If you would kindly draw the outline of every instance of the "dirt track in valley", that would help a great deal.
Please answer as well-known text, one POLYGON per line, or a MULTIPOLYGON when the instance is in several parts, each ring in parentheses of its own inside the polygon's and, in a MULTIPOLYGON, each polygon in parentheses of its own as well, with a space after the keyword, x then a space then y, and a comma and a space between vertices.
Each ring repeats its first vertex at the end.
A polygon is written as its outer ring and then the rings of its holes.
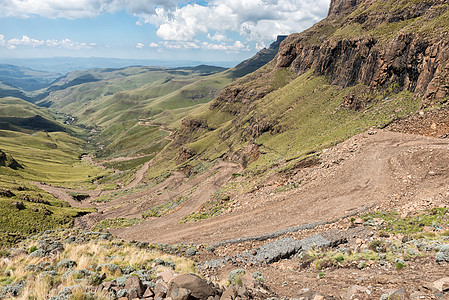
POLYGON ((194 223, 180 223, 182 217, 199 209, 212 194, 232 178, 232 174, 240 171, 239 166, 228 163, 223 163, 193 181, 183 177, 179 174, 165 183, 165 187, 159 187, 147 192, 149 194, 166 189, 170 192, 134 203, 132 197, 127 198, 127 205, 118 209, 112 209, 125 199, 102 205, 100 209, 108 212, 103 215, 90 218, 138 217, 150 207, 176 197, 195 187, 192 196, 176 210, 159 218, 151 218, 140 224, 129 228, 112 230, 114 234, 129 240, 140 240, 152 242, 175 243, 183 242, 208 243, 234 238, 258 235, 298 225, 342 217, 366 205, 374 205, 386 209, 394 207, 406 213, 411 207, 425 207, 429 201, 441 201, 447 193, 448 172, 440 166, 449 166, 449 142, 445 140, 379 130, 376 134, 361 134, 331 149, 325 150, 320 157, 322 164, 308 168, 296 170, 296 174, 288 178, 277 175, 272 176, 258 189, 248 193, 233 195, 237 205, 232 211, 213 218, 194 223), (287 191, 278 191, 292 182, 301 181, 300 187, 287 191))
MULTIPOLYGON (((363 206, 373 205, 380 209, 396 208, 403 213, 426 207, 430 203, 442 202, 449 194, 449 140, 387 131, 380 131, 360 134, 330 149, 323 150, 320 156, 320 164, 311 167, 294 169, 290 175, 275 174, 266 179, 255 189, 246 193, 232 193, 232 199, 235 203, 233 210, 216 217, 192 223, 180 223, 183 217, 200 209, 213 193, 223 187, 231 180, 237 185, 245 184, 245 177, 233 178, 232 174, 243 171, 239 165, 226 162, 219 163, 204 174, 190 178, 179 172, 173 175, 160 185, 138 193, 124 196, 109 203, 95 204, 100 212, 82 217, 90 225, 102 219, 124 217, 139 217, 150 208, 185 195, 187 199, 174 210, 159 218, 150 218, 142 223, 132 227, 112 230, 113 233, 124 239, 166 243, 211 243, 228 239, 258 235, 303 224, 339 218, 357 210, 363 206), (292 183, 302 182, 295 188, 290 189, 292 183)), ((90 206, 88 202, 76 202, 67 194, 68 190, 42 185, 38 186, 75 206, 90 206)), ((150 165, 148 161, 136 174, 135 180, 123 189, 127 189, 137 186, 143 179, 150 165)), ((92 197, 96 196, 97 191, 92 191, 92 197)))

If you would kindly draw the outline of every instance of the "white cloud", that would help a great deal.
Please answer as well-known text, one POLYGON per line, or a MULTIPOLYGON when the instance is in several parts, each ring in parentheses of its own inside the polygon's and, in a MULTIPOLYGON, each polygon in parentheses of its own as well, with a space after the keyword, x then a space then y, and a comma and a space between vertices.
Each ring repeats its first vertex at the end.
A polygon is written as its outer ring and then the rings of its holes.
POLYGON ((136 48, 140 49, 144 48, 144 44, 142 43, 137 43, 136 48))
POLYGON ((28 37, 29 36, 24 35, 20 38, 14 38, 9 40, 5 40, 4 35, 0 35, 0 47, 5 47, 9 49, 14 49, 20 46, 31 47, 55 47, 60 48, 73 49, 78 50, 76 49, 90 48, 97 45, 94 43, 87 44, 89 43, 71 41, 70 39, 56 40, 55 39, 51 40, 40 40, 28 37))
POLYGON ((38 15, 50 18, 65 18, 72 19, 89 17, 93 17, 103 13, 114 12, 122 10, 137 14, 141 13, 148 14, 154 13, 155 7, 163 7, 166 11, 177 6, 177 0, 0 0, 0 16, 28 17, 34 15, 38 15))
POLYGON ((158 48, 159 46, 159 44, 153 42, 149 44, 149 47, 154 48, 158 48))
POLYGON ((212 36, 211 34, 208 34, 208 38, 211 40, 217 41, 219 42, 224 41, 228 41, 229 39, 224 35, 220 33, 216 33, 212 36))
POLYGON ((240 41, 236 41, 233 45, 221 43, 223 44, 214 44, 206 42, 202 42, 202 46, 204 49, 213 50, 219 50, 229 52, 249 51, 251 51, 250 50, 249 46, 244 44, 240 41))
POLYGON ((166 48, 171 49, 196 49, 200 48, 200 47, 197 42, 197 41, 192 42, 186 41, 164 41, 163 44, 166 48))
POLYGON ((270 41, 275 39, 278 34, 286 34, 302 31, 326 16, 330 0, 248 0, 244 1, 236 0, 213 0, 206 6, 195 4, 189 4, 174 10, 168 10, 161 7, 155 10, 156 14, 141 14, 142 20, 147 23, 152 23, 158 27, 157 35, 164 40, 189 41, 196 39, 201 34, 208 34, 209 39, 218 41, 225 36, 221 34, 210 35, 210 31, 224 33, 228 31, 236 33, 252 41, 270 41))
MULTIPOLYGON (((120 11, 127 11, 140 19, 136 23, 139 27, 145 23, 151 23, 157 27, 157 36, 163 40, 173 42, 167 45, 162 43, 158 45, 175 48, 195 48, 204 45, 196 40, 207 37, 210 42, 206 47, 221 49, 231 47, 238 50, 239 45, 231 44, 230 38, 256 42, 256 49, 261 48, 275 39, 277 35, 302 31, 326 16, 330 0, 211 0, 206 2, 198 0, 187 1, 173 0, 0 0, 0 17, 5 16, 27 17, 38 15, 49 18, 65 18, 72 19, 98 16, 103 13, 110 13, 120 11)), ((58 47, 90 47, 81 43, 58 41, 58 47)), ((16 44, 0 40, 0 46, 16 47, 26 42, 18 40, 16 44)), ((27 41, 37 47, 39 41, 27 41)), ((240 51, 247 49, 243 47, 240 51)))
POLYGON ((29 37, 25 35, 23 35, 21 39, 15 38, 11 39, 7 41, 7 47, 10 49, 14 49, 18 46, 22 45, 26 46, 30 46, 34 47, 41 46, 45 44, 45 41, 41 40, 34 39, 29 37))
POLYGON ((257 50, 261 50, 267 47, 266 46, 266 45, 263 41, 259 43, 256 43, 255 48, 257 50))
POLYGON ((6 44, 6 42, 4 38, 4 37, 5 36, 0 34, 0 47, 4 47, 6 44))

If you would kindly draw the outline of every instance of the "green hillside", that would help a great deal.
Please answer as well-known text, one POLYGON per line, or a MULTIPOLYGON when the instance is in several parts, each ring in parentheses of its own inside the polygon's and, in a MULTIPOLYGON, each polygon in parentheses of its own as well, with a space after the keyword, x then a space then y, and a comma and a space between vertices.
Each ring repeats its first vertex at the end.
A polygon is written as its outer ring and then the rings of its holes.
POLYGON ((449 5, 431 2, 389 1, 388 7, 378 2, 363 4, 331 16, 302 33, 289 36, 282 44, 277 57, 265 66, 227 86, 208 108, 191 115, 184 121, 174 142, 167 146, 157 159, 159 168, 154 163, 151 176, 156 176, 166 171, 225 157, 232 157, 247 167, 249 173, 259 173, 277 165, 290 164, 324 148, 340 142, 371 127, 383 127, 395 120, 406 116, 425 106, 431 107, 445 105, 449 96, 447 92, 444 71, 440 74, 421 72, 431 60, 429 53, 434 53, 444 65, 448 60, 440 38, 448 36, 449 29, 446 25, 449 5), (386 13, 381 19, 378 14, 379 10, 386 13), (417 56, 426 58, 416 61, 417 56), (404 11, 414 12, 405 15, 404 11))
POLYGON ((33 182, 42 182, 50 185, 90 189, 94 187, 93 183, 96 179, 109 173, 94 166, 80 158, 85 148, 85 142, 72 135, 80 130, 61 124, 54 115, 46 109, 38 107, 21 99, 9 98, 1 98, 0 104, 0 243, 11 242, 36 232, 57 227, 70 227, 73 223, 73 218, 93 210, 73 208, 67 203, 56 198, 33 185, 33 182))

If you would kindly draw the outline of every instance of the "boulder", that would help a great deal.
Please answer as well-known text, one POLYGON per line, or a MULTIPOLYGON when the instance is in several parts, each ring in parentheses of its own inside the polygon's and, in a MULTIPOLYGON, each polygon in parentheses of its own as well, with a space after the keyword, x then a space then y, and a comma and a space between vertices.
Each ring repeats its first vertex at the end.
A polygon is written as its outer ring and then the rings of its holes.
POLYGON ((142 297, 145 291, 144 287, 139 277, 135 275, 134 275, 130 277, 129 277, 126 282, 125 285, 125 289, 129 291, 130 296, 133 296, 130 298, 138 298, 142 297))
POLYGON ((23 202, 21 201, 16 201, 18 202, 14 202, 13 205, 13 206, 19 210, 21 210, 25 209, 25 206, 23 202))
POLYGON ((194 299, 202 299, 206 300, 211 296, 215 296, 216 292, 214 288, 209 285, 207 281, 194 274, 182 274, 184 275, 179 275, 173 278, 169 283, 169 287, 167 292, 167 296, 174 299, 172 295, 176 293, 180 289, 185 289, 190 291, 190 296, 194 299))
POLYGON ((237 289, 234 285, 231 285, 224 291, 220 299, 221 300, 232 300, 236 298, 238 294, 237 289))
POLYGON ((157 279, 160 279, 167 283, 168 283, 175 277, 176 273, 172 270, 167 270, 163 272, 157 274, 157 279))

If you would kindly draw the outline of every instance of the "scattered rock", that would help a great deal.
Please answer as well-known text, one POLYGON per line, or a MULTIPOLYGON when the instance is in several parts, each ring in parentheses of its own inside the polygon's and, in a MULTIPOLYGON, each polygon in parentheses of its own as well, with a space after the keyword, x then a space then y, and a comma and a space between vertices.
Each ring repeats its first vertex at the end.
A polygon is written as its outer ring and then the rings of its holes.
POLYGON ((22 210, 26 208, 23 202, 21 201, 16 201, 18 202, 14 202, 13 205, 14 207, 20 210, 22 210))
POLYGON ((432 283, 432 289, 441 292, 445 292, 449 291, 449 277, 444 277, 446 278, 442 278, 432 283))
POLYGON ((125 289, 128 290, 132 300, 134 298, 139 298, 143 296, 145 290, 139 277, 135 275, 129 277, 126 282, 125 285, 125 289))
POLYGON ((8 189, 0 189, 0 196, 1 196, 5 197, 10 198, 15 196, 15 194, 8 189))
POLYGON ((403 288, 384 294, 381 296, 380 300, 401 300, 408 299, 408 295, 407 294, 403 288))
POLYGON ((196 299, 203 299, 205 300, 212 296, 212 297, 216 295, 216 290, 210 285, 209 285, 207 281, 193 274, 185 274, 179 275, 174 277, 169 283, 169 287, 167 292, 167 296, 173 298, 172 294, 179 294, 179 289, 185 289, 190 291, 190 295, 196 299))

